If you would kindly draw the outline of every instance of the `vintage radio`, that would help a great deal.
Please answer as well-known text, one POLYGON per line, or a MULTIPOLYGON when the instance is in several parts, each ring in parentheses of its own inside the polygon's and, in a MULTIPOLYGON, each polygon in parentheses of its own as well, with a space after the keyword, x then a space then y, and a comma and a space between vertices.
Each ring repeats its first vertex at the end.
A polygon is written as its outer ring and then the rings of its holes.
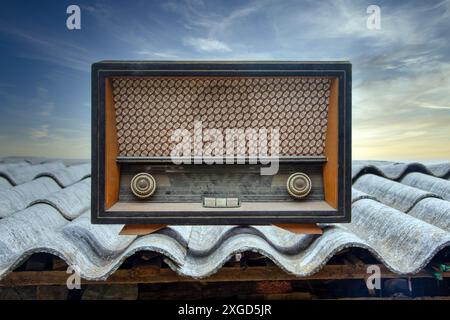
POLYGON ((92 65, 92 223, 144 224, 268 224, 350 222, 351 194, 351 65, 347 62, 134 62, 104 61, 92 65))

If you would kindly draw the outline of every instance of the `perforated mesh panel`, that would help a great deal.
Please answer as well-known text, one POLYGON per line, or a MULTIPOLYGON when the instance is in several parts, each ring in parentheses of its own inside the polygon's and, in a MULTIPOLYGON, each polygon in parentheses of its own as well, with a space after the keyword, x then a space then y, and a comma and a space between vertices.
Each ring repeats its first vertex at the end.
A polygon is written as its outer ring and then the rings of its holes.
MULTIPOLYGON (((194 121, 201 121, 204 129, 213 128, 221 130, 224 135, 227 128, 252 129, 264 128, 269 129, 278 128, 280 133, 280 156, 323 156, 327 122, 327 118, 331 81, 326 78, 276 77, 265 78, 257 77, 250 78, 204 77, 191 78, 181 77, 150 77, 146 78, 112 78, 113 93, 116 112, 117 130, 120 156, 170 156, 172 150, 177 143, 170 140, 175 129, 188 129, 193 135, 194 121)), ((250 140, 246 147, 256 142, 250 140)), ((248 155, 248 147, 244 153, 248 155)), ((206 142, 204 148, 209 148, 206 142)))

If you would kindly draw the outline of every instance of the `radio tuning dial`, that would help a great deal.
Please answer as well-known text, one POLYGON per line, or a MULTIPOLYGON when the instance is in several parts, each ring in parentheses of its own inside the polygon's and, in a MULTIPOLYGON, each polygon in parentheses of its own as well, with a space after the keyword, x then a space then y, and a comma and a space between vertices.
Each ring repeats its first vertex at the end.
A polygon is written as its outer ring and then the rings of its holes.
POLYGON ((147 173, 137 173, 132 179, 130 185, 131 190, 133 194, 137 197, 144 199, 149 197, 155 192, 156 188, 156 182, 152 175, 151 175, 147 173))
POLYGON ((300 172, 298 172, 289 176, 289 177, 287 181, 287 190, 289 194, 293 197, 297 199, 304 198, 310 193, 312 186, 311 180, 308 175, 305 174, 300 172))

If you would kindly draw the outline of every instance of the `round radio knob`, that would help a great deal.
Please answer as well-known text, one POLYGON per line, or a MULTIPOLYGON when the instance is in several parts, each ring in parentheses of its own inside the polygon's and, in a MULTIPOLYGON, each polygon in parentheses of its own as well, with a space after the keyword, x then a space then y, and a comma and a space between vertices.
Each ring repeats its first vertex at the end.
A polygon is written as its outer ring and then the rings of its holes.
POLYGON ((149 197, 155 192, 156 188, 156 182, 152 175, 151 175, 147 173, 137 173, 132 179, 130 185, 132 193, 136 196, 140 198, 147 198, 149 197))
POLYGON ((303 198, 307 196, 310 192, 312 187, 312 184, 310 179, 307 174, 302 173, 298 172, 300 173, 295 173, 290 176, 287 180, 287 190, 289 194, 295 198, 303 198))

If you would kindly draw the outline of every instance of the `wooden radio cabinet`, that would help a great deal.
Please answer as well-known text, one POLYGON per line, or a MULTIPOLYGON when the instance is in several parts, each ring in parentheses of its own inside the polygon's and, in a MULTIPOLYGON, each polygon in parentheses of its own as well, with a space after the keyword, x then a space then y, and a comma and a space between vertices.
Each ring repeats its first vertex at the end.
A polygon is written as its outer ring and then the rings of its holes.
POLYGON ((269 224, 350 222, 351 198, 351 64, 347 62, 210 62, 104 61, 92 65, 92 223, 144 224, 269 224))

